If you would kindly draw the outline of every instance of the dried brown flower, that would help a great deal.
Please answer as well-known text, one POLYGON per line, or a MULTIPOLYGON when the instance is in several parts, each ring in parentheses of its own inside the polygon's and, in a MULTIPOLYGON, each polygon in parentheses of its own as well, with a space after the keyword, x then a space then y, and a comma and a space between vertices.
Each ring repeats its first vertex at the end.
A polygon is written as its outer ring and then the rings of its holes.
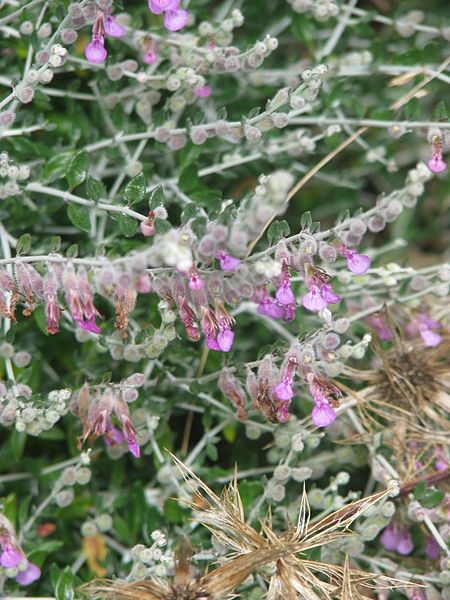
POLYGON ((365 600, 368 590, 410 585, 405 582, 351 568, 347 558, 344 566, 325 563, 308 559, 306 554, 309 550, 332 542, 349 534, 349 526, 370 506, 389 495, 392 490, 388 489, 354 502, 317 521, 311 521, 306 492, 302 493, 297 524, 288 523, 287 530, 280 533, 273 530, 271 512, 260 522, 260 532, 246 522, 242 503, 237 484, 237 478, 218 496, 182 462, 173 457, 184 478, 194 491, 196 499, 186 502, 194 512, 194 519, 209 529, 216 540, 230 551, 222 565, 197 578, 190 576, 187 556, 177 555, 174 580, 133 582, 102 582, 89 586, 88 590, 92 598, 155 600, 230 600, 237 597, 236 590, 252 574, 258 572, 268 581, 267 600, 365 600))

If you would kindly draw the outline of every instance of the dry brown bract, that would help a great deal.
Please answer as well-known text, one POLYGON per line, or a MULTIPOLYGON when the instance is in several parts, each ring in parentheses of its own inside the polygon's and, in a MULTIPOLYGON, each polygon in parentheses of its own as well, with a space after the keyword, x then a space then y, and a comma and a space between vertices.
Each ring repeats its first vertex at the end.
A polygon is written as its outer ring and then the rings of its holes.
MULTIPOLYGON (((393 450, 398 471, 404 481, 425 473, 436 458, 434 451, 437 447, 450 446, 450 437, 448 433, 450 406, 450 334, 445 332, 439 345, 427 348, 420 339, 405 340, 399 331, 395 331, 392 348, 384 351, 376 341, 373 345, 380 364, 378 368, 366 371, 347 368, 343 375, 355 381, 363 381, 368 385, 359 391, 352 390, 346 386, 339 384, 344 391, 358 400, 357 408, 361 423, 370 436, 376 433, 383 433, 383 443, 393 450)), ((390 325, 392 332, 396 328, 390 325)))
POLYGON ((91 598, 107 598, 117 600, 137 599, 142 600, 226 600, 237 597, 236 590, 250 575, 259 572, 268 582, 267 600, 365 600, 369 589, 391 588, 410 585, 405 582, 351 568, 347 560, 343 566, 309 560, 306 555, 309 550, 332 542, 349 534, 349 526, 368 508, 391 493, 389 489, 354 502, 339 510, 315 522, 310 520, 310 511, 305 490, 302 495, 298 520, 296 525, 289 523, 286 531, 279 533, 274 531, 270 512, 257 530, 245 521, 244 512, 236 481, 229 485, 219 497, 189 469, 174 456, 175 461, 183 476, 194 491, 193 501, 188 504, 194 512, 194 519, 209 529, 216 540, 230 551, 226 559, 221 566, 196 579, 190 577, 187 557, 177 559, 173 581, 149 581, 128 583, 118 581, 95 584, 89 588, 91 598))

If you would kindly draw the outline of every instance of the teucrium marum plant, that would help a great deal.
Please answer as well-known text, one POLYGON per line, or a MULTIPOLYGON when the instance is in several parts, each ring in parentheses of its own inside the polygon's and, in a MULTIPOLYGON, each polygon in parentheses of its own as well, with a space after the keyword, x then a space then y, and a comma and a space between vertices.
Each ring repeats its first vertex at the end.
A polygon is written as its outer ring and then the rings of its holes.
POLYGON ((4 428, 0 482, 0 592, 32 584, 36 594, 68 598, 110 588, 76 588, 96 576, 146 580, 148 597, 189 598, 194 585, 210 600, 238 591, 246 598, 325 595, 329 599, 362 593, 354 579, 362 568, 381 599, 399 584, 409 598, 447 598, 449 577, 448 473, 449 347, 448 179, 445 155, 450 141, 444 96, 448 82, 449 23, 442 21, 443 2, 434 1, 425 15, 410 1, 388 14, 369 12, 352 2, 281 0, 263 6, 255 1, 213 3, 195 0, 45 2, 4 0, 0 17, 0 240, 0 424, 4 428), (247 512, 238 515, 235 547, 251 560, 230 588, 216 587, 216 571, 177 580, 187 557, 179 538, 189 536, 193 566, 202 571, 202 561, 220 560, 232 571, 218 526, 209 535, 195 525, 238 510, 242 501, 247 512), (327 532, 360 513, 351 502, 377 488, 397 490, 398 496, 367 508, 350 538, 329 535, 322 550, 300 544, 326 522, 327 532), (206 508, 194 487, 228 483, 239 477, 239 498, 206 508), (303 497, 297 530, 286 529, 285 516, 297 520, 299 486, 307 482, 309 502, 303 497), (259 534, 251 527, 273 507, 259 534), (190 513, 173 498, 190 503, 195 523, 190 526, 190 513), (181 474, 165 449, 182 458, 181 474), (239 541, 257 535, 257 548, 239 541), (173 561, 183 554, 172 581, 173 561), (315 563, 310 571, 296 556, 315 563), (289 582, 280 575, 290 567, 289 582))

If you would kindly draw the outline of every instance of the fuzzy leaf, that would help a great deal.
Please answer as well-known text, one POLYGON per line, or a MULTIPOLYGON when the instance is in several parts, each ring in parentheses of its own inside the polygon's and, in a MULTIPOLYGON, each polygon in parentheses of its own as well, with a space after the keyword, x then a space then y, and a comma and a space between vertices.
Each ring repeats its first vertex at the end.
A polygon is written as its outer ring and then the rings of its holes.
POLYGON ((71 221, 76 227, 82 231, 89 233, 91 228, 89 211, 86 207, 74 204, 70 204, 68 208, 68 216, 71 221))
POLYGON ((86 179, 86 191, 88 199, 95 201, 95 202, 106 195, 105 187, 102 182, 88 175, 86 179))
POLYGON ((137 231, 138 227, 137 221, 128 215, 118 214, 115 218, 118 224, 121 233, 127 237, 133 237, 137 231))
POLYGON ((151 191, 149 199, 149 210, 153 210, 157 207, 163 205, 165 201, 164 189, 162 185, 158 185, 151 191))
POLYGON ((31 238, 30 234, 26 233, 25 232, 18 240, 16 246, 16 251, 17 255, 23 254, 27 254, 30 250, 31 246, 31 238))
POLYGON ((268 239, 270 244, 272 245, 278 242, 285 237, 289 235, 290 231, 290 228, 286 220, 280 221, 274 221, 268 229, 267 234, 268 239))
POLYGON ((448 113, 445 101, 441 100, 437 105, 434 111, 433 115, 433 119, 437 121, 443 121, 448 119, 448 113))
POLYGON ((55 564, 53 564, 50 571, 51 580, 56 599, 59 600, 73 600, 75 597, 73 587, 74 576, 69 566, 62 570, 55 564))
POLYGON ((126 186, 124 194, 125 201, 127 202, 128 206, 134 205, 142 201, 144 198, 146 187, 146 179, 144 174, 140 172, 140 174, 134 177, 130 180, 126 186))
POLYGON ((89 166, 89 154, 85 151, 80 151, 74 155, 70 161, 66 174, 67 181, 71 190, 78 186, 85 181, 87 174, 89 166))

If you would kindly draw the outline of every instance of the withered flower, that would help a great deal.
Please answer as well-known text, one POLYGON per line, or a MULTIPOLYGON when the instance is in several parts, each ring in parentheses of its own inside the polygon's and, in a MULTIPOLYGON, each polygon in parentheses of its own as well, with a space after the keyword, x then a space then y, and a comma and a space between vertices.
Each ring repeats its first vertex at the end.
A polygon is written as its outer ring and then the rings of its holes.
POLYGON ((306 554, 309 550, 332 542, 349 534, 349 528, 353 521, 376 502, 391 494, 392 490, 388 489, 354 502, 319 520, 311 521, 309 505, 304 490, 301 499, 298 521, 295 525, 289 522, 286 531, 274 532, 270 511, 260 525, 259 531, 246 521, 242 502, 237 485, 237 478, 218 496, 182 462, 173 457, 184 478, 194 492, 194 500, 186 502, 194 513, 194 519, 206 527, 220 544, 228 549, 229 553, 220 566, 198 577, 191 576, 186 555, 176 558, 174 578, 163 580, 159 579, 136 582, 114 581, 98 582, 85 587, 91 598, 107 598, 113 600, 230 600, 237 597, 236 590, 252 574, 259 572, 268 582, 267 600, 335 600, 366 599, 368 590, 408 586, 408 583, 349 567, 348 558, 343 566, 309 560, 306 554))

